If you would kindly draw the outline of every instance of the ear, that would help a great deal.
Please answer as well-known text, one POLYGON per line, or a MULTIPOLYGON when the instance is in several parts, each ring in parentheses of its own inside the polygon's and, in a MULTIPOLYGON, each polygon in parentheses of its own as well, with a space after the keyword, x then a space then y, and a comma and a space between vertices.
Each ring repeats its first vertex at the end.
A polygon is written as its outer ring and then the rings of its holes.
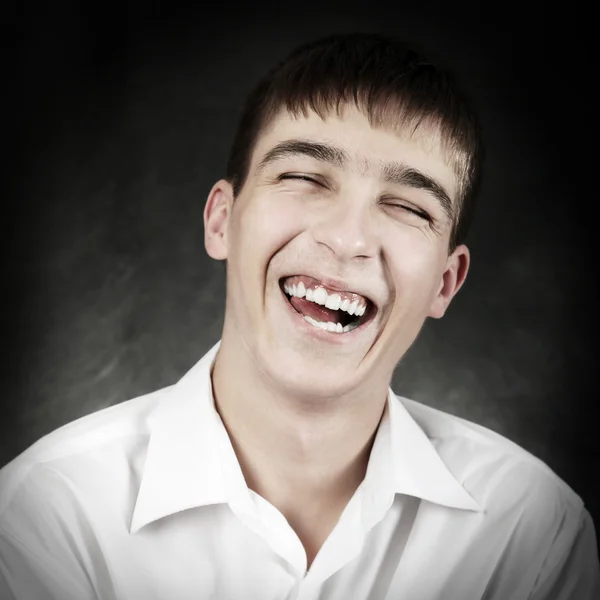
POLYGON ((429 316, 435 318, 441 318, 445 313, 452 299, 462 286, 466 278, 470 263, 470 254, 468 248, 464 245, 460 245, 455 250, 447 259, 446 268, 443 273, 439 288, 430 308, 429 316))
POLYGON ((212 188, 208 196, 204 211, 204 217, 205 247, 208 254, 215 260, 226 260, 228 252, 228 225, 233 203, 233 190, 231 184, 225 180, 219 180, 212 188))

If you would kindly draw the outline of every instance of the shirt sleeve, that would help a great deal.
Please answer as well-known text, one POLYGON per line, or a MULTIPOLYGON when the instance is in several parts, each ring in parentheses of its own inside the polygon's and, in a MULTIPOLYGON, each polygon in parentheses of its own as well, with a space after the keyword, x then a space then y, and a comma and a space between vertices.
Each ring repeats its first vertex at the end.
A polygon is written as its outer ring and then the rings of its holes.
POLYGON ((48 555, 44 557, 37 556, 4 531, 0 530, 0 599, 8 600, 97 600, 92 590, 84 587, 54 558, 48 555))
POLYGON ((0 600, 97 600, 97 596, 83 552, 85 540, 76 526, 79 518, 64 482, 55 474, 40 468, 35 474, 19 484, 0 514, 0 600))
POLYGON ((600 600, 600 567, 596 534, 592 518, 587 510, 583 509, 579 525, 574 537, 566 531, 559 533, 554 541, 547 556, 531 596, 529 600, 600 600))

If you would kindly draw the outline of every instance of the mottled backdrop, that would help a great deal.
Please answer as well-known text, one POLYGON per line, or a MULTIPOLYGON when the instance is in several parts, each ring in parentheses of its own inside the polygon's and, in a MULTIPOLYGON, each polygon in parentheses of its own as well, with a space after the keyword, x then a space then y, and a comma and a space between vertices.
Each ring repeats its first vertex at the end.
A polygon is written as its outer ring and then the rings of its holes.
POLYGON ((574 8, 558 13, 505 3, 477 8, 464 3, 327 3, 320 5, 297 2, 241 7, 229 4, 192 9, 176 3, 62 3, 40 11, 33 5, 17 5, 17 17, 5 36, 12 47, 5 76, 9 108, 3 111, 9 170, 4 197, 4 352, 0 423, 0 465, 45 434, 73 419, 176 381, 220 336, 224 302, 224 266, 208 259, 203 246, 202 211, 211 184, 222 176, 242 98, 259 75, 298 43, 326 34, 358 29, 403 35, 455 70, 481 113, 487 141, 487 163, 480 207, 470 239, 473 261, 468 280, 442 321, 429 322, 394 377, 395 391, 479 423, 505 435, 543 459, 581 495, 600 524, 600 478, 595 399, 595 346, 590 335, 594 319, 596 274, 591 251, 592 214, 587 206, 594 170, 584 146, 591 130, 589 80, 585 75, 585 19, 574 8))

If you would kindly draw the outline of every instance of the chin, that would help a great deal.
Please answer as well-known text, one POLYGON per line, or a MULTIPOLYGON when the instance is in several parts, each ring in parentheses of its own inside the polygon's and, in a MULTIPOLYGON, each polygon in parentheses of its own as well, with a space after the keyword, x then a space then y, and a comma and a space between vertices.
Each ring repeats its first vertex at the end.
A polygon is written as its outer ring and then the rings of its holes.
POLYGON ((262 371, 272 383, 286 394, 314 398, 327 398, 340 396, 356 388, 360 383, 360 377, 355 364, 352 365, 339 360, 335 362, 314 355, 309 356, 289 348, 276 352, 271 360, 264 358, 262 371))

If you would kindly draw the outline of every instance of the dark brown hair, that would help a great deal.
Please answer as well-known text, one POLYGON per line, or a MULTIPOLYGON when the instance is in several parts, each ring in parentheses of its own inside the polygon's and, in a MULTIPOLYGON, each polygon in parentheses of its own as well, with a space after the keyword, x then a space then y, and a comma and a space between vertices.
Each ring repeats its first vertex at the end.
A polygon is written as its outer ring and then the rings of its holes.
POLYGON ((352 103, 367 116, 372 126, 384 126, 415 132, 421 125, 438 137, 459 181, 458 207, 450 241, 450 253, 465 240, 472 217, 483 157, 480 129, 475 115, 448 72, 432 64, 421 54, 404 43, 372 34, 355 33, 328 37, 298 48, 260 81, 247 98, 229 156, 226 175, 237 197, 247 178, 253 152, 259 137, 283 109, 296 116, 312 110, 324 118, 333 110, 339 111, 342 105, 352 103))

